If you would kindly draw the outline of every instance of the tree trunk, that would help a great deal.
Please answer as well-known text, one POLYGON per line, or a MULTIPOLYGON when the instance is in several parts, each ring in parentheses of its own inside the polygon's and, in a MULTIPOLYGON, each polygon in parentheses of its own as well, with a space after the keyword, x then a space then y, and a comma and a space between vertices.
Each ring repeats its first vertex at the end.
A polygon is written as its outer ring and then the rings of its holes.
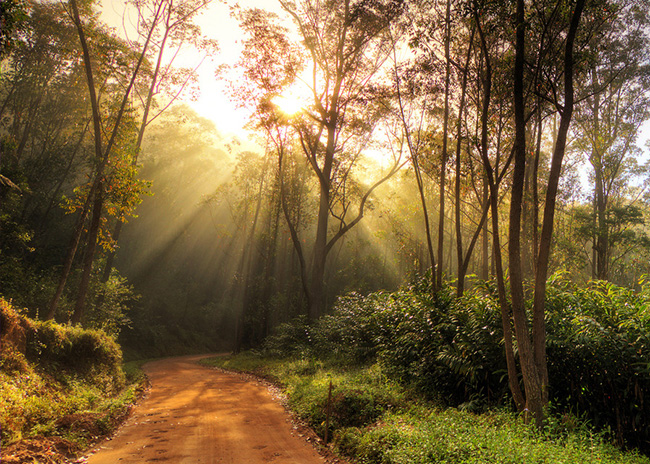
POLYGON ((88 216, 92 197, 95 191, 91 189, 79 215, 77 222, 68 250, 66 257, 64 261, 62 270, 58 285, 54 295, 50 301, 45 319, 50 320, 54 319, 57 307, 66 285, 74 260, 79 243, 84 229, 84 225, 88 216))
POLYGON ((458 265, 457 282, 457 286, 456 293, 458 297, 462 296, 464 292, 464 284, 467 267, 460 264, 464 262, 463 253, 463 245, 461 225, 461 202, 460 198, 461 178, 461 163, 462 131, 463 113, 464 109, 467 84, 468 72, 475 32, 475 28, 472 28, 462 77, 461 90, 461 96, 459 106, 459 110, 456 135, 455 184, 455 219, 456 241, 456 249, 458 265))
POLYGON ((96 158, 99 164, 95 179, 90 190, 84 206, 81 212, 77 227, 74 232, 57 289, 50 303, 47 316, 47 319, 53 319, 61 296, 65 287, 72 265, 83 229, 83 225, 89 212, 90 204, 95 196, 100 185, 106 160, 102 158, 102 135, 100 115, 93 75, 90 54, 80 17, 77 5, 76 0, 69 0, 73 15, 73 20, 75 24, 81 44, 87 83, 91 103, 93 119, 95 150, 96 158))
MULTIPOLYGON (((428 211, 422 176, 419 164, 419 141, 416 147, 411 136, 411 131, 404 111, 404 107, 401 90, 400 77, 397 68, 397 59, 396 55, 395 44, 393 44, 393 54, 395 66, 394 73, 399 108, 400 112, 399 116, 402 123, 413 167, 423 212, 423 217, 425 228, 425 234, 429 259, 431 268, 431 281, 434 289, 436 286, 436 274, 435 257, 428 211)), ((418 266, 422 266, 422 260, 418 260, 418 266)), ((420 268, 417 273, 421 273, 420 268)), ((456 158, 459 159, 458 153, 456 158)), ((459 134, 460 132, 460 124, 459 126, 459 134)))
POLYGON ((444 241, 445 222, 446 168, 448 156, 447 150, 448 138, 449 106, 450 78, 451 71, 450 66, 451 18, 450 20, 451 0, 447 0, 445 22, 446 26, 445 39, 445 93, 443 123, 443 134, 441 160, 439 182, 439 216, 438 239, 437 262, 435 288, 442 288, 443 263, 444 241))
POLYGON ((538 128, 537 139, 532 178, 532 192, 533 196, 532 213, 532 222, 533 254, 533 260, 536 261, 539 248, 539 196, 538 181, 539 165, 541 150, 542 133, 543 125, 541 109, 541 99, 538 98, 537 104, 538 128))
POLYGON ((525 0, 517 0, 516 15, 516 39, 515 52, 514 83, 515 161, 513 173, 510 215, 509 222, 509 264, 511 288, 512 312, 524 385, 527 414, 526 419, 533 418, 540 425, 544 422, 545 407, 543 403, 541 382, 535 361, 524 303, 523 282, 521 255, 521 220, 526 154, 526 128, 523 78, 524 74, 525 21, 525 0))
POLYGON ((490 189, 490 204, 492 221, 493 243, 499 301, 501 313, 509 384, 512 395, 518 410, 523 410, 524 399, 519 385, 514 354, 512 335, 510 324, 510 313, 506 295, 505 279, 502 262, 499 231, 498 208, 498 186, 488 154, 489 111, 491 95, 492 72, 489 53, 479 20, 478 15, 475 10, 474 15, 485 60, 485 67, 483 83, 483 101, 481 119, 481 157, 483 162, 486 181, 490 189))
MULTIPOLYGON (((481 279, 487 281, 489 277, 489 245, 488 228, 484 226, 483 233, 482 242, 481 269, 481 279)), ((484 176, 482 206, 485 207, 491 202, 489 193, 488 192, 489 189, 487 176, 484 176)))
POLYGON ((594 128, 592 153, 590 157, 590 161, 594 169, 594 176, 595 180, 594 189, 594 237, 595 277, 601 280, 608 280, 608 230, 606 218, 607 210, 607 196, 605 190, 605 181, 603 177, 603 156, 601 147, 599 142, 600 134, 600 93, 594 94, 593 115, 593 122, 594 128))
POLYGON ((81 322, 85 312, 86 297, 89 286, 99 230, 101 224, 101 220, 103 204, 103 183, 100 182, 96 191, 93 206, 93 212, 89 229, 88 242, 85 249, 83 261, 82 275, 77 298, 73 314, 70 321, 73 326, 81 322))
POLYGON ((564 76, 565 100, 552 159, 547 188, 542 229, 540 237, 540 248, 536 265, 535 290, 533 313, 533 338, 535 361, 540 377, 542 393, 542 399, 545 406, 548 402, 548 375, 546 355, 545 308, 546 285, 554 222, 555 206, 558 187, 567 140, 567 136, 572 116, 574 104, 574 90, 573 83, 574 69, 573 48, 582 13, 586 0, 577 0, 573 13, 566 41, 564 63, 564 76))
POLYGON ((243 346, 244 329, 251 302, 251 297, 254 263, 256 257, 253 251, 255 245, 255 236, 261 208, 267 168, 265 163, 260 180, 257 196, 257 200, 252 224, 248 235, 244 243, 244 248, 242 253, 243 271, 242 275, 243 279, 242 284, 243 297, 241 299, 241 308, 237 323, 238 329, 235 349, 235 353, 239 353, 243 346))

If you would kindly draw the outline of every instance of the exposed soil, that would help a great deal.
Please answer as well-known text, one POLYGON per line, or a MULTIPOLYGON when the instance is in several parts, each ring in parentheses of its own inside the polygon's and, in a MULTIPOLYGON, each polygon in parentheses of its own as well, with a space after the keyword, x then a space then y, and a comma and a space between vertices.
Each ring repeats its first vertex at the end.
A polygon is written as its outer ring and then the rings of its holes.
POLYGON ((69 463, 81 450, 70 441, 57 437, 45 437, 47 438, 26 439, 2 449, 2 456, 0 460, 3 464, 22 464, 27 463, 50 464, 56 464, 69 463))
POLYGON ((293 422, 291 417, 263 382, 244 376, 207 368, 196 363, 202 356, 190 356, 156 361, 143 366, 151 383, 150 393, 135 408, 131 416, 112 438, 99 444, 95 450, 78 461, 93 464, 118 464, 157 462, 182 463, 298 463, 302 464, 336 462, 334 458, 321 456, 313 444, 317 439, 304 428, 293 422))

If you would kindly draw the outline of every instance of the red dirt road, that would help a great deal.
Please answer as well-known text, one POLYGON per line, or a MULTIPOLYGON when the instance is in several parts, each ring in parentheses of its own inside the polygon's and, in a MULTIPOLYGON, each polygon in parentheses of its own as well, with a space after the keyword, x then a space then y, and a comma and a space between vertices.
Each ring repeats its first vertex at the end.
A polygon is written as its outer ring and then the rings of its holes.
POLYGON ((253 380, 247 380, 238 375, 226 373, 195 364, 204 355, 158 360, 143 366, 151 382, 150 393, 136 407, 132 415, 112 439, 99 444, 96 452, 88 457, 89 464, 119 464, 156 462, 183 463, 244 463, 248 464, 269 463, 294 463, 298 464, 325 463, 325 459, 318 454, 314 448, 299 435, 286 411, 271 395, 266 386, 253 380))

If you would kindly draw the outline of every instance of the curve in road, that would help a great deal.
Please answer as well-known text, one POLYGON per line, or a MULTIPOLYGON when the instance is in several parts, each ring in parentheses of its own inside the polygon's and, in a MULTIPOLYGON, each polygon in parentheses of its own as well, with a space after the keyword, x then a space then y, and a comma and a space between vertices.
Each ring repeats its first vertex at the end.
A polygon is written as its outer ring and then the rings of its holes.
POLYGON ((184 463, 245 463, 249 464, 276 463, 316 464, 325 463, 325 459, 298 433, 286 411, 271 395, 267 387, 236 374, 226 373, 199 365, 197 361, 206 356, 191 356, 154 361, 143 367, 151 382, 150 393, 135 407, 131 416, 112 439, 101 444, 87 459, 88 464, 122 464, 155 462, 184 463))

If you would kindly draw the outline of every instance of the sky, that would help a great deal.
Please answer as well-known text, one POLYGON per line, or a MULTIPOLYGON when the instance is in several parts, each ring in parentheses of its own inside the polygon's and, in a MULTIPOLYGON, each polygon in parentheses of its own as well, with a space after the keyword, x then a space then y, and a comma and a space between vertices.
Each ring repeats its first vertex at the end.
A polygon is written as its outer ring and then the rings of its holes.
MULTIPOLYGON (((198 100, 186 102, 200 115, 213 121, 221 134, 227 137, 235 136, 241 140, 247 139, 247 132, 244 128, 247 118, 247 112, 237 108, 227 95, 226 81, 215 76, 215 69, 221 65, 235 65, 242 48, 242 34, 235 19, 231 17, 228 3, 224 0, 212 0, 211 4, 207 7, 196 21, 205 36, 218 41, 220 48, 218 55, 211 60, 204 60, 198 70, 200 89, 198 100)), ((118 30, 122 30, 122 17, 125 6, 125 0, 101 0, 103 20, 118 30)), ((277 0, 240 0, 236 2, 242 7, 256 7, 278 12, 281 12, 277 0)), ((650 149, 647 145, 650 141, 650 120, 643 127, 637 142, 644 151, 645 160, 650 159, 650 149)), ((194 67, 202 60, 198 53, 184 53, 181 63, 183 66, 194 67)))
MULTIPOLYGON (((243 128, 247 119, 246 112, 238 108, 228 99, 225 80, 215 77, 215 71, 219 65, 234 65, 240 55, 242 34, 235 19, 231 17, 229 5, 224 2, 216 0, 212 0, 210 4, 196 20, 204 35, 211 39, 216 39, 220 47, 219 54, 211 59, 204 60, 198 70, 201 93, 196 101, 186 101, 190 106, 202 116, 214 121, 217 128, 222 134, 230 134, 239 137, 246 137, 246 132, 243 128)), ((124 30, 122 18, 125 7, 125 0, 101 0, 102 19, 110 26, 114 27, 120 34, 124 30)), ((277 2, 273 0, 241 0, 237 2, 243 7, 257 7, 274 10, 278 9, 277 2)), ((187 50, 178 62, 181 66, 194 67, 201 61, 202 57, 198 52, 191 52, 187 50)))

